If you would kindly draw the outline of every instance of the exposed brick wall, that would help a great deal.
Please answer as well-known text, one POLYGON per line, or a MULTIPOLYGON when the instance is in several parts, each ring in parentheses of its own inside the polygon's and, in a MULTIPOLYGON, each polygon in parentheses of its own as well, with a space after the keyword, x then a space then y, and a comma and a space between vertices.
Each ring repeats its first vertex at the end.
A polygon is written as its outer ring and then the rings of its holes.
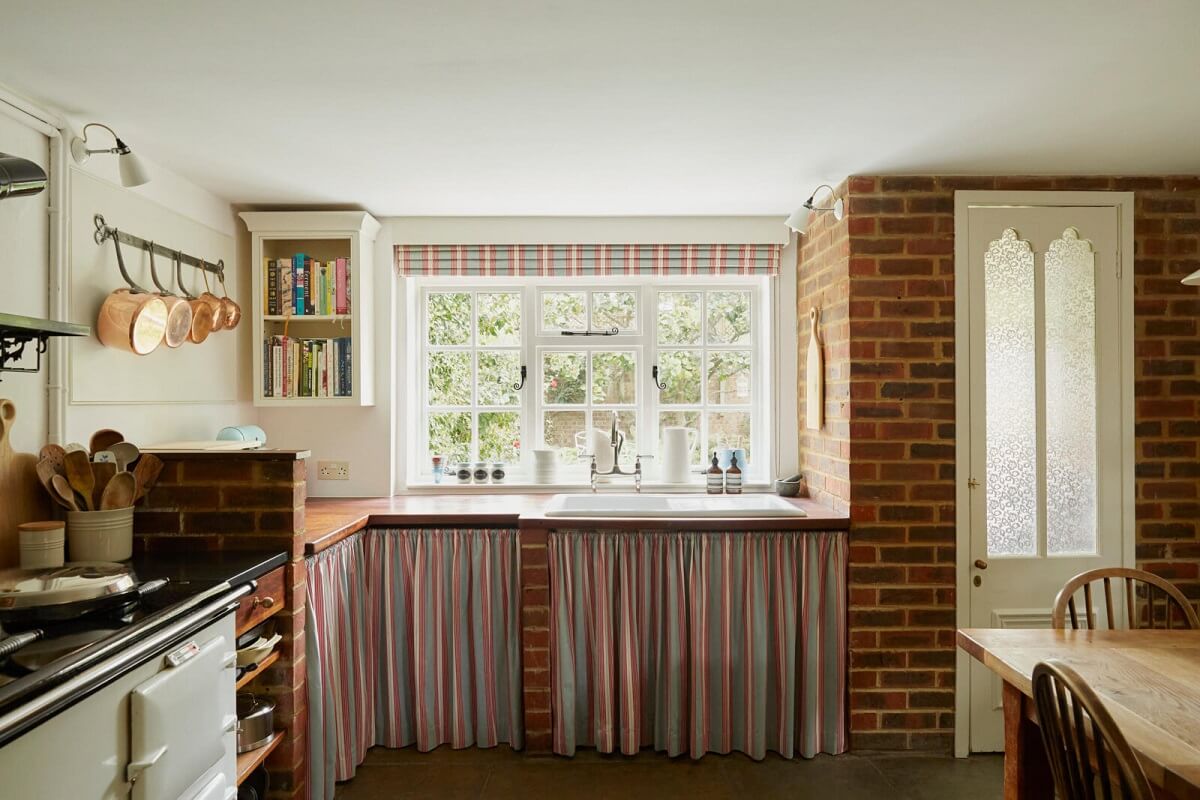
MULTIPOLYGON (((797 251, 798 284, 797 289, 799 408, 798 433, 802 471, 811 497, 842 511, 850 509, 850 430, 849 247, 849 219, 836 220, 831 212, 815 212, 797 251), (824 424, 820 430, 808 430, 805 423, 808 391, 805 379, 810 337, 810 308, 819 310, 818 336, 822 346, 825 379, 824 424)), ((844 183, 834 189, 836 197, 845 197, 847 187, 844 183)))
MULTIPOLYGON (((1182 286, 1178 279, 1200 267, 1200 177, 1043 177, 855 176, 848 182, 849 277, 851 581, 850 612, 852 747, 946 749, 952 745, 955 613, 953 191, 960 189, 1099 190, 1135 191, 1135 286, 1137 555, 1140 565, 1173 579, 1191 598, 1200 598, 1200 551, 1197 453, 1200 448, 1200 389, 1199 290, 1182 286)), ((808 279, 802 253, 800 286, 808 279)))
POLYGON ((286 594, 284 608, 274 616, 277 632, 282 635, 279 660, 252 684, 255 691, 270 695, 276 701, 275 722, 289 731, 286 740, 267 759, 273 798, 297 798, 305 796, 306 759, 305 628, 306 571, 303 556, 305 526, 306 470, 304 460, 281 454, 279 458, 263 458, 260 454, 193 458, 183 454, 160 454, 165 466, 157 483, 135 515, 136 546, 144 552, 197 551, 229 549, 283 549, 290 555, 285 572, 286 594))
POLYGON ((552 739, 550 690, 549 573, 546 529, 522 528, 520 532, 521 554, 521 625, 524 711, 526 752, 532 754, 546 754, 551 752, 552 739))

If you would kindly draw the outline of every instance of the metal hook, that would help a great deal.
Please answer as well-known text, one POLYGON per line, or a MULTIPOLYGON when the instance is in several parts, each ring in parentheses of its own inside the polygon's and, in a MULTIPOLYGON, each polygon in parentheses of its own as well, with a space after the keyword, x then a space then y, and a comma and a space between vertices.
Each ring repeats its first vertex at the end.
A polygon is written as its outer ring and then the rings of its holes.
POLYGON ((667 385, 659 381, 659 366, 655 364, 652 368, 652 378, 655 385, 660 391, 664 391, 667 389, 667 385))
POLYGON ((517 392, 521 391, 526 384, 527 374, 527 369, 526 365, 521 365, 520 370, 520 384, 512 384, 512 389, 517 392))
POLYGON ((176 283, 179 289, 183 294, 184 298, 188 300, 196 300, 198 298, 190 292, 182 280, 182 252, 176 249, 175 254, 175 269, 176 283))
POLYGON ((92 236, 97 245, 102 245, 109 235, 110 231, 102 214, 96 213, 93 219, 96 230, 92 236))
POLYGON ((153 283, 155 284, 162 294, 171 294, 171 292, 162 284, 157 275, 155 257, 155 243, 151 241, 148 248, 149 255, 150 269, 153 283))
POLYGON ((114 242, 114 246, 117 258, 119 270, 123 278, 130 287, 131 293, 148 293, 148 291, 134 282, 128 273, 123 259, 123 255, 120 247, 119 232, 117 229, 112 229, 111 237, 114 242))

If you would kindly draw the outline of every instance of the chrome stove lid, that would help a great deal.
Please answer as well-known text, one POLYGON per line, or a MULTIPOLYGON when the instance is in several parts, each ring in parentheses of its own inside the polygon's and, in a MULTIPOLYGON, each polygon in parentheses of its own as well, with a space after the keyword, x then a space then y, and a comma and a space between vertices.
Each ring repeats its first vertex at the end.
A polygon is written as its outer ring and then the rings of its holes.
POLYGON ((55 568, 0 570, 0 609, 15 609, 36 608, 97 599, 132 592, 137 586, 137 579, 131 568, 123 564, 112 562, 74 562, 55 568))

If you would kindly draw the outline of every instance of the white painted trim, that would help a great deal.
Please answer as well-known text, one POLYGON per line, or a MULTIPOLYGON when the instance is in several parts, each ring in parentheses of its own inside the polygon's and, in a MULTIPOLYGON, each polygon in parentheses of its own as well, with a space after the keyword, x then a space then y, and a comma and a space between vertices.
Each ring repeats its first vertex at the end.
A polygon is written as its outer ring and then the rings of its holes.
MULTIPOLYGON (((963 368, 970 350, 968 306, 969 298, 969 255, 967 251, 967 209, 972 206, 1084 206, 1117 208, 1120 220, 1119 240, 1121 361, 1122 487, 1122 566, 1134 566, 1136 548, 1134 405, 1134 192, 1024 191, 956 191, 955 196, 955 364, 956 552, 956 627, 962 628, 970 626, 970 515, 963 512, 970 504, 968 486, 970 455, 967 445, 970 430, 969 371, 963 368)), ((958 757, 969 756, 970 710, 970 657, 960 648, 956 653, 954 754, 958 757)))

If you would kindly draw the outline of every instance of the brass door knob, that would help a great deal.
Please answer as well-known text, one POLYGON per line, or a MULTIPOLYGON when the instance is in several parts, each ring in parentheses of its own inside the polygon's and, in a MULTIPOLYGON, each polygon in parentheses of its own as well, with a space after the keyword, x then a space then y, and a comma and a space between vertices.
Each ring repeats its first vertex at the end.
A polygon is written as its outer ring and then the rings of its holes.
POLYGON ((986 570, 988 566, 988 561, 981 559, 975 559, 974 564, 975 568, 982 570, 986 570))

